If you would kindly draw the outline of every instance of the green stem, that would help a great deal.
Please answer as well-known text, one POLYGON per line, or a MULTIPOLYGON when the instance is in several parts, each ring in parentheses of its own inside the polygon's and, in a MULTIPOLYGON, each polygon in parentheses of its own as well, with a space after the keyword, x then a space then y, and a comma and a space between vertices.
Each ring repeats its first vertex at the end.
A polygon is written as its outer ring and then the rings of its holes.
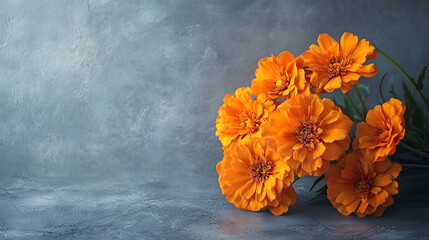
POLYGON ((361 94, 359 89, 356 85, 352 85, 352 87, 360 103, 362 110, 362 116, 364 120, 366 115, 367 111, 367 108, 364 102, 361 94))
POLYGON ((379 88, 379 92, 381 104, 384 104, 385 102, 385 101, 381 88, 382 90, 382 84, 387 74, 386 72, 381 79, 380 81, 379 88))
POLYGON ((429 168, 429 166, 425 165, 417 164, 402 164, 401 162, 401 166, 406 167, 412 167, 425 168, 429 168))
POLYGON ((385 53, 379 49, 373 44, 375 48, 375 50, 385 57, 387 59, 397 67, 403 74, 407 79, 413 86, 414 87, 421 98, 426 106, 427 109, 429 109, 429 104, 415 81, 401 66, 389 56, 385 53))
POLYGON ((417 155, 418 155, 427 159, 429 159, 429 154, 426 153, 412 147, 402 142, 399 142, 398 146, 399 146, 416 154, 417 155))
POLYGON ((344 94, 347 99, 349 100, 352 105, 352 107, 353 107, 355 111, 359 112, 359 110, 352 100, 350 96, 349 97, 348 93, 346 93, 344 94))

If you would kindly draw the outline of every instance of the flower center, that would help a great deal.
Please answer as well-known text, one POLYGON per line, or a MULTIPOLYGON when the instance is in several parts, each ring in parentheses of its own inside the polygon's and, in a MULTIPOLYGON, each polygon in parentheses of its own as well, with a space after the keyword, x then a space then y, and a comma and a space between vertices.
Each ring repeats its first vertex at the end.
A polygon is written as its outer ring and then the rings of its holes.
POLYGON ((378 137, 381 141, 389 136, 389 131, 391 128, 389 123, 385 124, 378 124, 377 128, 374 129, 374 133, 376 137, 378 137))
POLYGON ((321 133, 319 128, 313 123, 301 123, 299 127, 297 129, 297 137, 298 141, 308 147, 313 148, 314 146, 314 142, 318 141, 320 133, 321 133))
POLYGON ((289 83, 289 78, 287 73, 286 72, 282 72, 281 74, 277 76, 276 86, 278 89, 282 89, 282 90, 288 87, 289 83))
POLYGON ((268 94, 273 95, 279 97, 282 95, 282 92, 289 88, 290 83, 288 75, 286 72, 283 72, 276 76, 275 86, 272 90, 268 92, 268 94), (279 94, 280 96, 278 96, 279 94))
POLYGON ((347 71, 346 69, 348 65, 350 65, 351 60, 350 57, 341 58, 339 57, 335 57, 330 60, 330 61, 328 69, 328 75, 329 79, 339 76, 343 76, 346 75, 347 71))
POLYGON ((251 177, 255 180, 254 181, 260 182, 264 182, 272 173, 273 167, 274 169, 274 164, 270 161, 265 161, 264 162, 265 158, 258 156, 257 158, 256 156, 253 165, 251 165, 250 170, 251 177))
POLYGON ((255 113, 251 112, 242 112, 239 117, 240 124, 243 128, 245 132, 250 133, 255 132, 258 128, 260 124, 260 118, 257 117, 255 113))
POLYGON ((356 190, 359 194, 360 195, 364 197, 368 197, 368 196, 372 195, 371 190, 373 188, 374 184, 374 180, 372 178, 366 177, 364 177, 360 179, 355 183, 356 190))

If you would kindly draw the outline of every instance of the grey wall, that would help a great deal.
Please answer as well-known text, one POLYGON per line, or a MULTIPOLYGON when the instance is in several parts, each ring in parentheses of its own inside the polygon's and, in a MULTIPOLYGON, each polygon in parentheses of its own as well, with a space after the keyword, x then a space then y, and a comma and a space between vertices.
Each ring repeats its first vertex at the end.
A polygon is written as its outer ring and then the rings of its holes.
MULTIPOLYGON (((429 63, 428 39, 429 35, 429 1, 198 1, 119 1, 99 0, 77 1, 29 1, 1 0, 0 22, 0 175, 41 176, 133 176, 150 172, 157 174, 187 175, 202 174, 216 176, 215 165, 223 156, 220 144, 215 136, 214 122, 224 95, 241 86, 250 86, 258 59, 287 50, 298 56, 316 41, 318 34, 326 32, 338 39, 344 31, 350 31, 361 37, 373 40, 415 76, 423 64, 429 63)), ((397 84, 403 77, 386 61, 380 57, 375 61, 381 72, 376 78, 361 81, 375 87, 381 74, 391 72, 389 80, 397 84)), ((378 97, 375 91, 366 101, 371 106, 377 103, 378 97)))

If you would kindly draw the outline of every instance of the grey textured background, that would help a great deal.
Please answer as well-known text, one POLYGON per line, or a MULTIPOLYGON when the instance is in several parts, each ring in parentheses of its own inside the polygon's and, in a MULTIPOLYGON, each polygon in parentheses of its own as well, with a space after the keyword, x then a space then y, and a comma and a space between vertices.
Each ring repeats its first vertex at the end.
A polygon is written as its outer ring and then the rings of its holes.
MULTIPOLYGON (((12 238, 89 238, 103 235, 110 238, 171 238, 232 237, 247 232, 282 237, 283 227, 296 221, 302 225, 294 225, 287 232, 296 237, 329 232, 331 237, 342 237, 336 231, 343 228, 332 221, 346 221, 351 227, 345 236, 370 237, 428 237, 428 230, 418 230, 415 219, 427 225, 428 219, 416 214, 428 213, 428 195, 403 196, 403 205, 395 205, 385 220, 365 220, 341 217, 326 201, 307 206, 305 200, 290 217, 272 219, 268 212, 255 215, 234 209, 224 198, 218 189, 215 165, 222 157, 221 145, 214 134, 217 111, 225 94, 233 92, 238 87, 251 85, 258 59, 287 50, 298 56, 325 31, 338 40, 345 30, 373 41, 401 64, 415 77, 423 65, 429 63, 429 26, 429 1, 133 1, 90 0, 86 1, 34 1, 2 0, 0 11, 0 123, 0 174, 1 178, 0 199, 0 236, 12 238), (407 207, 407 198, 416 200, 410 211, 400 210, 407 207), (257 225, 261 221, 274 221, 274 225, 257 225), (307 207, 324 217, 314 218, 307 207), (235 218, 238 230, 229 228, 235 218), (229 217, 223 228, 215 227, 229 217), (376 227, 370 231, 366 228, 374 223, 376 227), (309 235, 299 235, 304 229, 309 235)), ((397 70, 380 56, 376 61, 380 74, 371 79, 362 79, 362 83, 376 87, 383 72, 390 72, 389 81, 398 84, 403 78, 397 70)), ((378 95, 374 90, 367 100, 369 107, 377 103, 378 95)))
MULTIPOLYGON (((215 176, 214 165, 223 156, 215 133, 214 121, 225 94, 234 92, 237 87, 250 85, 259 59, 286 50, 298 55, 316 41, 318 34, 326 32, 338 39, 345 30, 364 38, 371 39, 398 61, 411 73, 418 74, 422 65, 429 62, 429 48, 427 44, 429 33, 427 12, 429 5, 428 1, 415 1, 411 3, 404 1, 282 1, 269 3, 262 1, 221 1, 208 2, 194 1, 34 1, 14 1, 2 1, 0 16, 1 31, 0 38, 0 121, 3 125, 0 148, 0 174, 34 176, 105 176, 156 172, 162 174, 186 175, 197 172, 215 176)), ((403 76, 380 56, 376 62, 382 72, 390 72, 393 79, 401 80, 403 76)), ((378 86, 378 77, 370 79, 363 79, 363 83, 378 86)), ((374 105, 378 96, 375 91, 368 103, 374 105)))

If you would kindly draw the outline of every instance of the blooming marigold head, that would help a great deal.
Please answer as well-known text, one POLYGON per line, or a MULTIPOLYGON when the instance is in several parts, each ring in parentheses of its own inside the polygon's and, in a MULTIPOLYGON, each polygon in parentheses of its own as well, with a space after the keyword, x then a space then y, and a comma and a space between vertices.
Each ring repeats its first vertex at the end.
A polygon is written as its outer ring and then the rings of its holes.
POLYGON ((339 88, 344 94, 350 90, 352 85, 357 84, 360 77, 372 77, 377 73, 377 69, 374 64, 364 65, 365 61, 376 58, 377 53, 367 40, 363 39, 359 41, 357 36, 350 33, 346 32, 341 36, 340 44, 326 33, 319 35, 318 40, 319 46, 312 44, 309 50, 302 54, 304 61, 305 69, 311 71, 310 81, 313 86, 313 92, 319 94, 332 91, 339 88))
POLYGON ((303 69, 303 60, 299 57, 295 58, 292 53, 286 51, 279 54, 277 57, 273 55, 269 57, 262 59, 258 62, 258 68, 255 72, 256 77, 252 82, 252 89, 256 96, 257 95, 264 94, 268 99, 273 100, 285 98, 289 100, 290 96, 310 92, 309 87, 309 83, 306 79, 305 73, 303 69))
POLYGON ((300 177, 306 174, 314 176, 319 176, 328 170, 331 160, 336 160, 348 150, 351 141, 349 135, 353 122, 330 100, 326 98, 322 99, 317 94, 310 94, 308 95, 297 95, 279 105, 276 111, 271 114, 269 122, 262 126, 262 136, 267 138, 270 143, 274 140, 278 146, 278 151, 281 157, 295 170, 295 174, 300 177))
POLYGON ((252 211, 258 211, 266 206, 274 215, 279 215, 288 211, 288 207, 296 202, 296 193, 290 183, 294 177, 293 173, 289 167, 280 158, 277 152, 268 146, 262 138, 254 138, 241 143, 232 143, 224 152, 224 157, 222 161, 217 164, 217 171, 219 175, 219 183, 223 193, 229 202, 233 203, 237 208, 252 211))
POLYGON ((392 195, 398 194, 398 182, 395 180, 402 169, 400 165, 396 163, 392 163, 390 159, 386 158, 382 161, 374 163, 365 158, 363 154, 359 151, 355 151, 348 154, 335 165, 331 166, 325 175, 325 179, 327 183, 327 197, 336 209, 343 215, 349 215, 353 213, 360 217, 368 215, 372 215, 376 217, 380 216, 384 213, 385 208, 393 204, 393 199, 392 195))
POLYGON ((360 149, 370 161, 381 161, 386 157, 395 153, 396 147, 405 134, 405 121, 403 116, 405 112, 405 107, 400 100, 392 98, 390 100, 382 105, 376 105, 373 109, 368 111, 365 122, 358 123, 356 131, 356 136, 352 145, 355 150, 360 149))
POLYGON ((219 137, 224 149, 228 147, 232 142, 244 140, 254 137, 261 137, 260 125, 265 122, 266 122, 270 113, 274 111, 276 107, 273 101, 267 101, 264 95, 257 96, 256 102, 252 98, 252 92, 250 88, 242 88, 238 88, 235 93, 235 97, 231 94, 227 94, 224 99, 224 104, 220 107, 216 121, 216 126, 217 130, 215 134, 219 137))

